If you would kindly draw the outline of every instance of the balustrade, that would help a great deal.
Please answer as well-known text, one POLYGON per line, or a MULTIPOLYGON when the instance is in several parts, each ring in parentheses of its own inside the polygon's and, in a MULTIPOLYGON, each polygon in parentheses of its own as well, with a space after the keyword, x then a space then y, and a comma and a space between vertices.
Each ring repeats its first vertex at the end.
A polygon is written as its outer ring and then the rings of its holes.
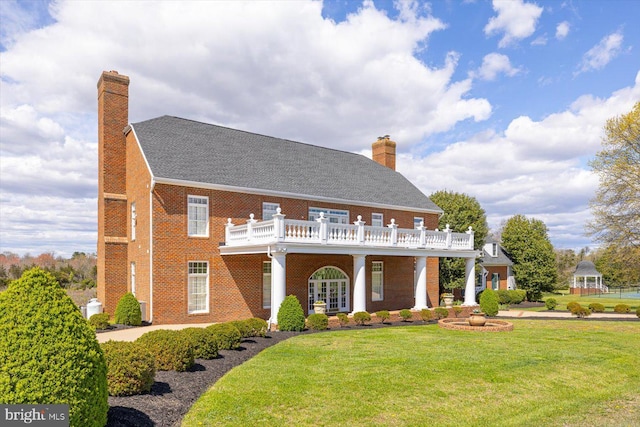
POLYGON ((364 245, 382 247, 423 248, 463 250, 473 250, 473 231, 471 226, 466 233, 453 233, 447 224, 445 230, 427 230, 422 222, 416 229, 399 229, 393 218, 387 227, 367 226, 359 215, 353 224, 341 224, 329 223, 323 212, 316 221, 294 220, 286 219, 279 207, 272 220, 256 221, 252 213, 245 224, 235 225, 229 217, 226 227, 226 246, 232 246, 284 242, 306 243, 328 245, 364 245))

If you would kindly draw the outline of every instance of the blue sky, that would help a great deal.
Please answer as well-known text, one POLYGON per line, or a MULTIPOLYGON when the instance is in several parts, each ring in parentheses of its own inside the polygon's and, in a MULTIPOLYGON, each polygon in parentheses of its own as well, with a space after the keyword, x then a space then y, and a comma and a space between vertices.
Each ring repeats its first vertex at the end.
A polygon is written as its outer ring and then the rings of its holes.
POLYGON ((130 122, 136 122, 167 114, 369 155, 371 143, 380 135, 389 134, 398 144, 398 170, 427 194, 443 189, 467 193, 479 199, 494 230, 516 213, 544 220, 556 248, 595 246, 584 234, 584 224, 591 218, 588 204, 598 183, 587 163, 598 151, 605 119, 628 112, 640 98, 640 1, 418 1, 174 2, 0 1, 0 6, 0 252, 70 254, 75 251, 96 252, 97 152, 96 84, 101 71, 114 69, 130 77, 130 122))

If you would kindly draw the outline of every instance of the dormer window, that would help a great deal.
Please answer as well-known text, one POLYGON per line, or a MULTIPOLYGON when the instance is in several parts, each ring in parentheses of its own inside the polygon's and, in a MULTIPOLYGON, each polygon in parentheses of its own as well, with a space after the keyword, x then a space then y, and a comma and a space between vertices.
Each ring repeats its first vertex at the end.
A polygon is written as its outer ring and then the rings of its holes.
POLYGON ((490 254, 494 257, 497 257, 498 255, 498 245, 497 243, 493 243, 492 246, 492 254, 490 254))

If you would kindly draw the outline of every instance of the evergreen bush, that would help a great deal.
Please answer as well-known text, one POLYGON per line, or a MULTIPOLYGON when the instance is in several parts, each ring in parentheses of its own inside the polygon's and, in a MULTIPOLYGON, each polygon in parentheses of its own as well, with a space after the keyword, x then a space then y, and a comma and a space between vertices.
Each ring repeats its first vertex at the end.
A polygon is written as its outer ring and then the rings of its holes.
POLYGON ((427 309, 422 309, 420 312, 420 313, 422 320, 426 322, 432 320, 433 318, 433 313, 431 310, 427 309))
POLYGON ((120 324, 134 326, 141 326, 141 312, 140 305, 136 298, 132 293, 128 292, 120 298, 115 311, 115 323, 120 324))
POLYGON ((556 299, 550 297, 545 300, 545 308, 546 306, 547 310, 552 311, 557 307, 557 303, 558 304, 556 299))
POLYGON ((511 297, 511 291, 502 289, 503 290, 499 290, 495 291, 497 297, 499 302, 499 304, 508 305, 512 302, 511 297))
POLYGON ((591 313, 590 309, 586 307, 582 307, 579 303, 575 303, 575 305, 572 305, 571 312, 572 314, 577 316, 578 318, 582 318, 587 317, 591 315, 591 313))
POLYGON ((253 317, 255 318, 246 319, 245 321, 252 332, 251 336, 256 337, 265 337, 267 333, 268 325, 267 321, 263 319, 253 317))
POLYGON ((194 358, 208 360, 216 358, 218 355, 218 347, 215 335, 214 334, 201 327, 191 327, 180 330, 181 334, 185 336, 189 341, 193 349, 194 358))
POLYGON ((205 328, 208 332, 212 334, 216 342, 218 350, 234 350, 238 348, 242 340, 241 334, 235 326, 231 323, 220 323, 211 325, 205 328))
POLYGON ((342 312, 340 312, 336 315, 339 321, 341 326, 346 326, 349 322, 349 318, 347 314, 342 312))
POLYGON ((449 312, 447 308, 443 307, 436 307, 434 311, 437 319, 446 318, 449 316, 449 312))
POLYGON ((179 331, 158 329, 144 334, 135 341, 151 351, 155 358, 155 365, 157 370, 163 371, 167 371, 171 370, 179 372, 185 371, 194 364, 194 353, 190 341, 179 331))
POLYGON ((69 422, 71 427, 104 426, 107 421, 107 371, 104 355, 96 339, 95 332, 83 317, 79 309, 67 295, 52 275, 39 268, 34 268, 24 272, 21 278, 12 282, 0 295, 0 402, 4 404, 69 404, 69 422))
POLYGON ((239 320, 237 321, 232 321, 228 323, 232 324, 240 332, 241 338, 248 338, 253 336, 253 330, 247 322, 243 320, 239 320))
POLYGON ((279 309, 277 317, 278 329, 282 331, 302 331, 305 326, 305 319, 304 312, 300 303, 295 295, 288 295, 283 301, 279 309))
POLYGON ((625 304, 617 304, 614 308, 614 312, 619 313, 629 313, 631 309, 629 305, 625 304))
POLYGON ((361 325, 361 326, 366 324, 371 320, 371 316, 368 312, 364 311, 360 311, 353 314, 354 321, 357 325, 361 325))
POLYGON ((104 330, 108 328, 109 324, 109 313, 97 313, 93 315, 88 319, 89 324, 96 330, 104 330))
POLYGON ((575 308, 580 307, 580 305, 579 303, 575 301, 570 301, 572 302, 567 303, 566 307, 569 312, 572 312, 574 307, 575 308))
POLYGON ((510 290, 508 291, 510 299, 510 304, 521 304, 525 299, 527 294, 525 290, 515 289, 514 290, 510 290))
POLYGON ((601 313, 605 311, 605 307, 603 304, 599 303, 592 303, 588 305, 588 307, 592 312, 597 313, 601 313))
POLYGON ((410 320, 413 316, 413 313, 408 309, 403 309, 399 311, 399 315, 402 319, 402 321, 406 321, 410 320))
POLYGON ((310 329, 315 330, 326 330, 328 327, 328 316, 323 313, 315 313, 310 315, 307 319, 307 325, 310 329))
POLYGON ((154 382, 155 372, 155 358, 151 351, 136 342, 118 341, 110 341, 100 344, 104 353, 107 366, 107 379, 109 396, 127 396, 145 393, 150 391, 154 382))
POLYGON ((480 297, 480 307, 483 312, 488 316, 497 316, 499 308, 498 299, 495 292, 491 289, 485 289, 482 293, 480 297))
POLYGON ((381 323, 383 323, 390 318, 390 312, 387 310, 380 310, 375 313, 377 318, 379 318, 381 323))

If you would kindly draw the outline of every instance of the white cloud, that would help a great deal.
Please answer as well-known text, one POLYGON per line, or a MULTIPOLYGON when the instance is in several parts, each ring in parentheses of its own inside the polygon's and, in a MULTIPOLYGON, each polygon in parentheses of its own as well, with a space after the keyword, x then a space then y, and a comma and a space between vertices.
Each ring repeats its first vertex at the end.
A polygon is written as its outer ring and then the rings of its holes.
POLYGON ((485 35, 490 36, 500 32, 504 34, 499 43, 499 47, 503 48, 515 43, 520 40, 531 36, 535 31, 537 22, 544 9, 533 3, 526 3, 521 0, 493 0, 493 9, 497 12, 497 16, 492 17, 484 29, 485 35))
POLYGON ((564 21, 560 23, 559 23, 556 28, 556 33, 555 35, 556 39, 561 40, 565 39, 569 33, 570 29, 570 25, 568 21, 564 21))
POLYGON ((544 36, 540 36, 534 39, 531 43, 532 46, 542 46, 546 45, 548 40, 547 39, 546 35, 542 35, 544 36))
POLYGON ((598 184, 598 177, 584 168, 583 161, 594 156, 600 148, 603 126, 608 118, 628 112, 640 97, 640 73, 638 71, 634 86, 621 89, 606 99, 583 96, 575 100, 567 110, 537 120, 524 116, 513 119, 504 132, 484 132, 473 137, 450 145, 444 149, 421 158, 410 154, 400 154, 397 159, 398 169, 427 194, 444 189, 467 193, 477 198, 488 213, 489 225, 496 230, 502 221, 518 213, 542 219, 549 228, 552 241, 561 241, 565 247, 578 247, 584 243, 584 224, 590 216, 588 204, 598 184))
POLYGON ((581 62, 579 73, 594 70, 598 70, 603 68, 618 55, 622 52, 622 45, 624 37, 621 31, 617 31, 602 38, 598 44, 597 44, 584 54, 581 62))
POLYGON ((489 53, 483 58, 483 62, 480 68, 476 72, 472 73, 472 77, 478 77, 484 80, 495 80, 498 74, 504 74, 510 77, 514 76, 522 70, 511 65, 509 57, 506 55, 495 53, 489 53))

